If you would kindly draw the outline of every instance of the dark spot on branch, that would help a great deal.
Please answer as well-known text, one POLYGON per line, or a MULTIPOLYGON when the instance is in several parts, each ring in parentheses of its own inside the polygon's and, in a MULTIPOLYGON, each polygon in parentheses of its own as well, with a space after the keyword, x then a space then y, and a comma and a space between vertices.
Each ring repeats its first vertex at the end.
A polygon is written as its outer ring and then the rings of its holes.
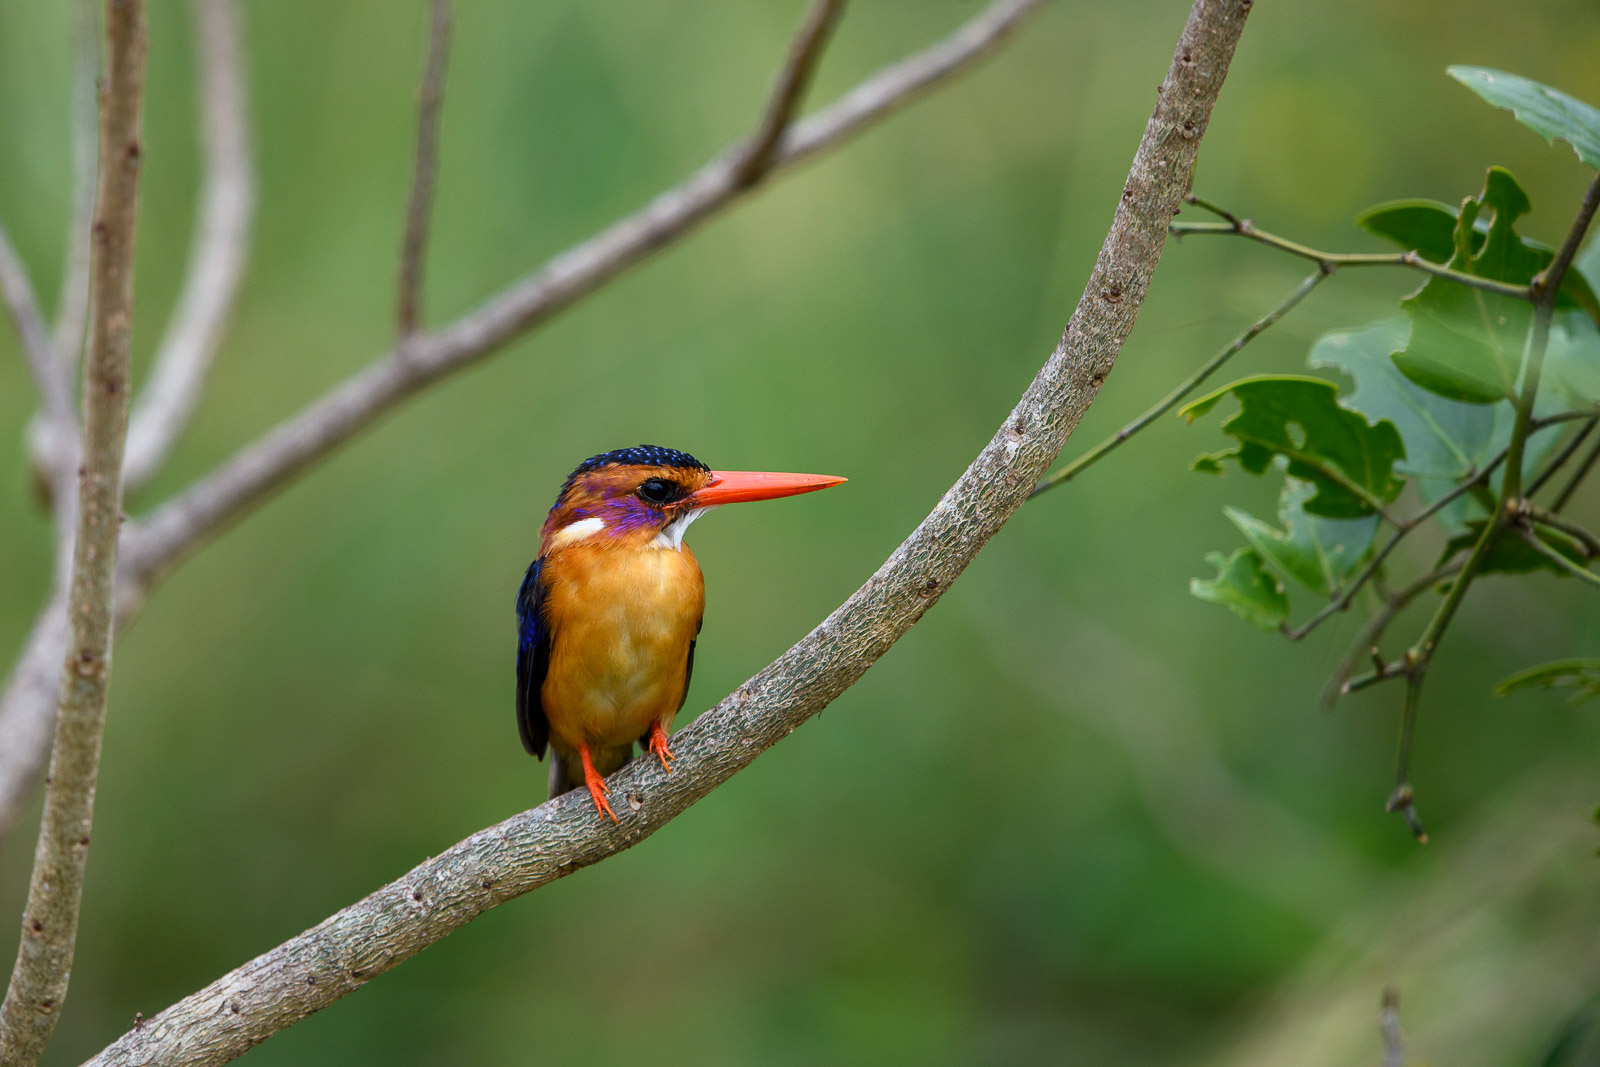
POLYGON ((126 148, 126 157, 128 162, 135 165, 139 160, 142 154, 142 148, 139 141, 135 140, 129 142, 126 148))
POLYGON ((627 804, 630 809, 634 811, 638 811, 642 809, 644 805, 644 798, 642 794, 636 792, 628 794, 627 799, 627 804))
POLYGON ((1106 376, 1104 372, 1096 371, 1090 378, 1091 386, 1096 389, 1100 388, 1104 383, 1106 376))
POLYGON ((35 933, 39 933, 43 931, 43 924, 38 920, 33 920, 30 925, 31 930, 35 933))
POLYGON ((1193 60, 1191 51, 1186 51, 1182 53, 1181 62, 1185 64, 1192 64, 1193 60))
POLYGON ((919 590, 920 595, 927 597, 931 597, 938 593, 940 588, 940 584, 937 579, 929 577, 921 586, 919 590))
POLYGON ((144 1017, 142 1012, 136 1012, 134 1018, 134 1030, 137 1032, 141 1032, 144 1024, 144 1017))
POLYGON ((1101 295, 1108 303, 1117 304, 1122 300, 1123 293, 1119 286, 1113 285, 1101 291, 1101 295))
POLYGON ((1193 139, 1197 134, 1196 128, 1193 122, 1186 120, 1183 124, 1180 135, 1186 139, 1193 139))
POLYGON ((230 1004, 230 1009, 232 1014, 237 1015, 241 1015, 241 1009, 238 1003, 236 1001, 230 1004))
POLYGON ((1122 194, 1122 199, 1125 201, 1131 201, 1134 197, 1134 192, 1130 185, 1130 187, 1125 187, 1122 194))
POLYGON ((419 890, 413 890, 411 897, 414 902, 421 902, 423 899, 423 893, 419 890))
POLYGON ((90 844, 90 837, 87 835, 83 835, 78 842, 79 846, 86 847, 90 844))
POLYGON ((54 1009, 55 1003, 53 999, 45 999, 40 1002, 40 1009, 47 1011, 54 1009))

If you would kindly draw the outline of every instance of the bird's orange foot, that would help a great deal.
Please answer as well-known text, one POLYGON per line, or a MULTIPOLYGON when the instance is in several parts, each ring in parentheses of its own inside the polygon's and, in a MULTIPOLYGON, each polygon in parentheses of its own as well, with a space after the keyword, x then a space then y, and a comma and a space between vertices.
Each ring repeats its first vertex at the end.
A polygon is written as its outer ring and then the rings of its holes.
POLYGON ((586 785, 597 811, 603 815, 610 817, 614 823, 619 822, 607 799, 608 789, 603 779, 594 766, 587 746, 581 746, 579 752, 584 772, 586 785))
POLYGON ((668 735, 664 729, 658 721, 652 725, 651 737, 649 744, 649 751, 657 756, 667 773, 672 773, 672 768, 669 760, 675 757, 670 749, 668 735))

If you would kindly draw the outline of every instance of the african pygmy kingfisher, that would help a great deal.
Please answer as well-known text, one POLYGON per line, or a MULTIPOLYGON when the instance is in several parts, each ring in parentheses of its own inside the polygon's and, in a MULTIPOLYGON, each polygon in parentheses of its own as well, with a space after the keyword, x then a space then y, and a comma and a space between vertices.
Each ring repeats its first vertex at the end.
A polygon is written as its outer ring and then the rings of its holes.
POLYGON ((539 550, 518 593, 517 715, 523 747, 540 759, 551 748, 550 798, 576 788, 578 769, 598 811, 616 820, 603 778, 629 761, 635 743, 656 756, 670 773, 668 729, 686 698, 704 606, 704 583, 698 563, 683 538, 690 524, 712 507, 815 491, 842 483, 844 478, 804 474, 714 471, 685 452, 654 446, 640 446, 599 454, 584 461, 567 478, 541 530, 539 550))

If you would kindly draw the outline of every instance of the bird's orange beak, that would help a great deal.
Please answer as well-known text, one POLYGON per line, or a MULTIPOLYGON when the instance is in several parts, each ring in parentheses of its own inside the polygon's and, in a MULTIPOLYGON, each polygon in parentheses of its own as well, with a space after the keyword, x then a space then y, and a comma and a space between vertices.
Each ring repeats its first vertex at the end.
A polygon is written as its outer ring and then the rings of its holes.
POLYGON ((689 496, 689 502, 698 507, 710 507, 733 503, 769 499, 811 492, 835 486, 846 481, 844 477, 795 473, 713 471, 709 483, 689 496))

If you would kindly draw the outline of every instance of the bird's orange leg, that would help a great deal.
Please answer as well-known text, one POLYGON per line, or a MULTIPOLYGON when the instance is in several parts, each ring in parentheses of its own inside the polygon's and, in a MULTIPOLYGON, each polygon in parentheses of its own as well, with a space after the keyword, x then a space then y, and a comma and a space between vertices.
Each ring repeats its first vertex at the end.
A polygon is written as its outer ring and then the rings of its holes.
POLYGON ((618 820, 607 799, 608 790, 601 775, 597 771, 593 764, 588 746, 580 744, 579 751, 585 778, 585 783, 598 812, 611 817, 614 823, 618 820))
POLYGON ((675 758, 670 749, 668 735, 659 721, 652 724, 649 751, 658 757, 667 773, 671 774, 672 768, 668 760, 675 758))

